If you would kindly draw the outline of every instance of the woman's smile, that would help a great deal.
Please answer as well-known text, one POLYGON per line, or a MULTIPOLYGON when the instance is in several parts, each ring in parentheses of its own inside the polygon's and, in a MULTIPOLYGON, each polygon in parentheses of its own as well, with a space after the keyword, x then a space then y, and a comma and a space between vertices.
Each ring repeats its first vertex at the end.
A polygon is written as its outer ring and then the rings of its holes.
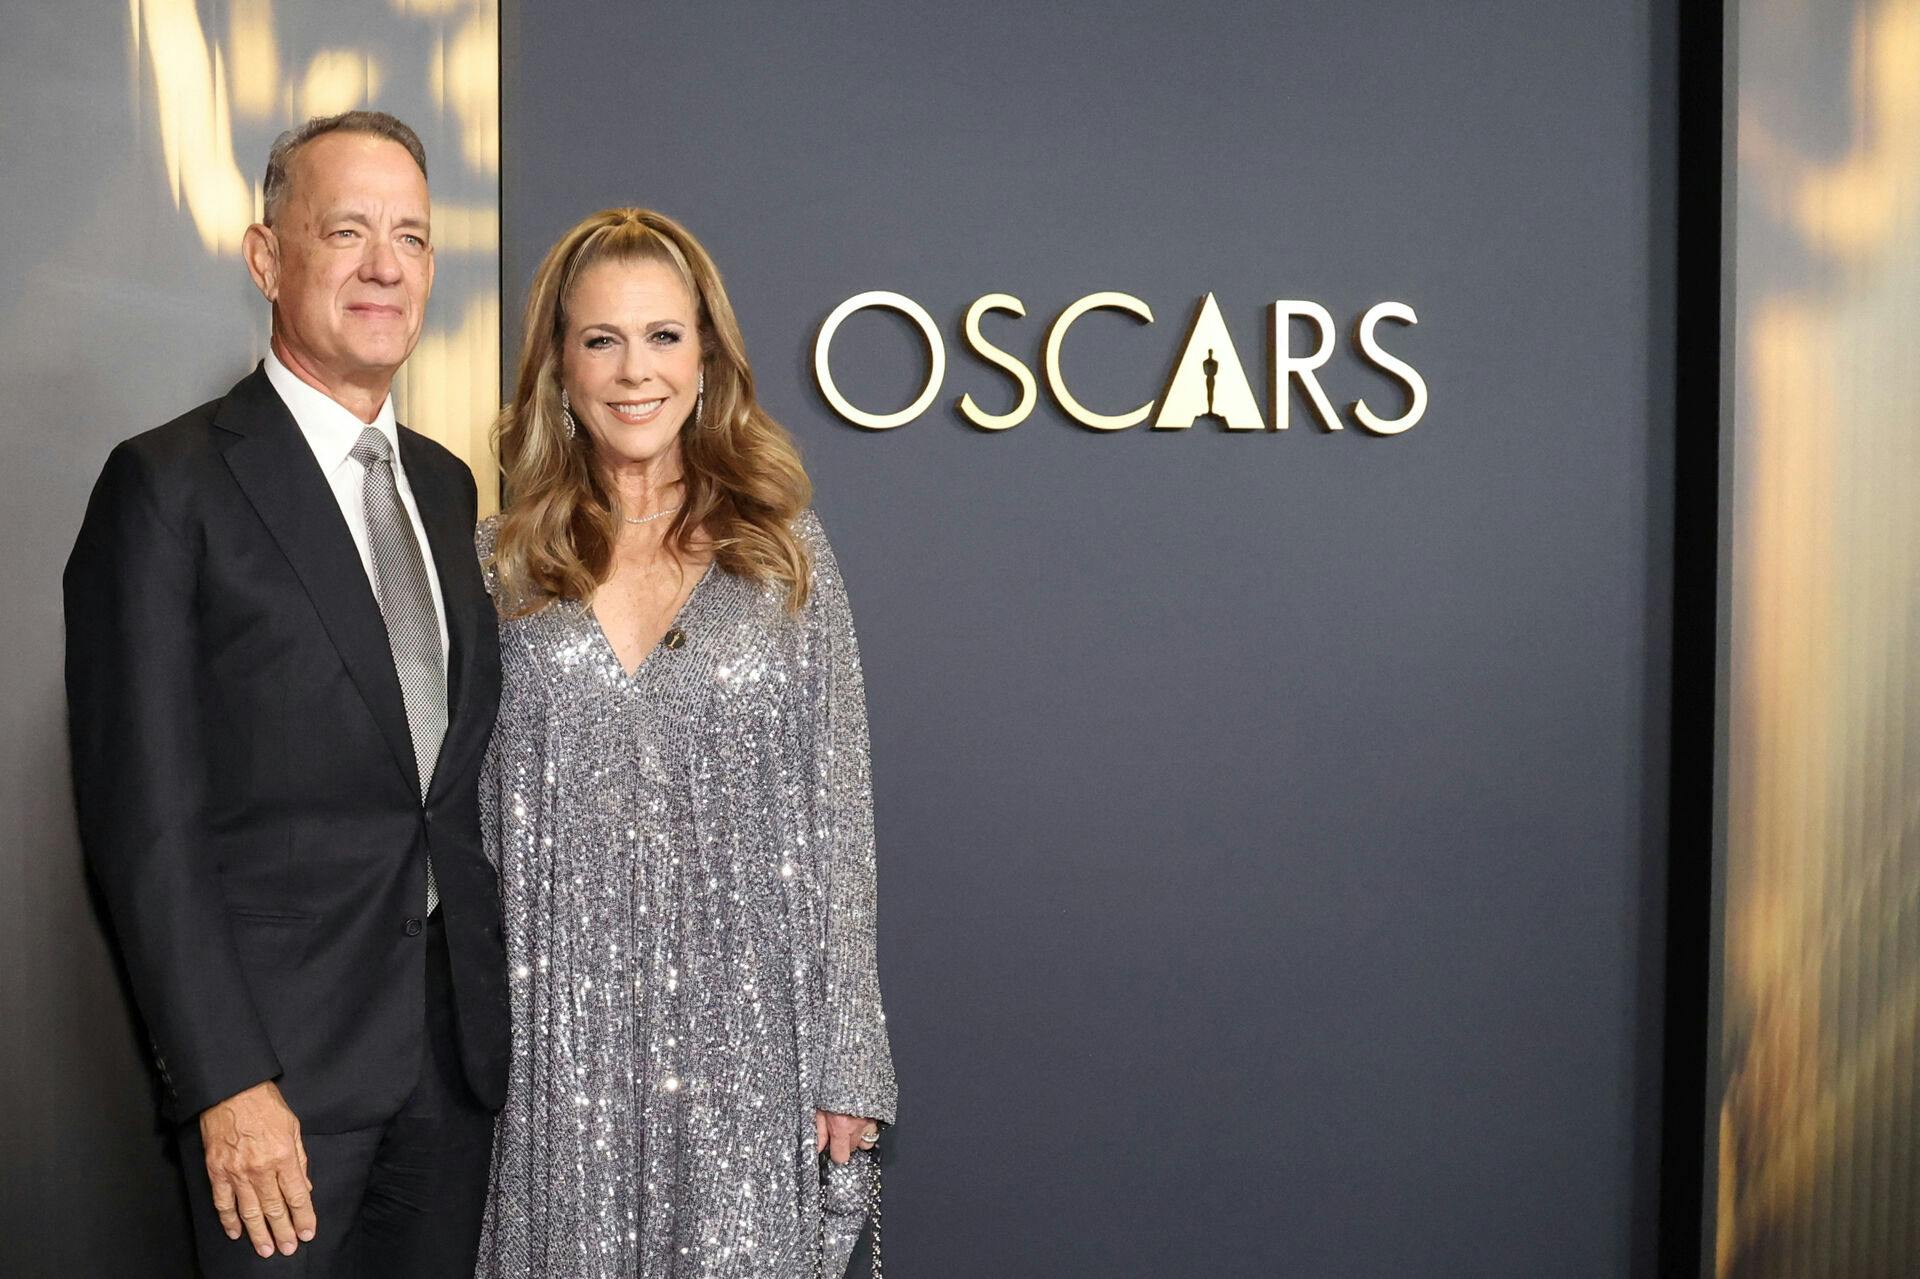
POLYGON ((608 403, 607 408, 617 419, 629 425, 643 425, 650 422, 655 418, 666 401, 663 397, 643 400, 608 403))

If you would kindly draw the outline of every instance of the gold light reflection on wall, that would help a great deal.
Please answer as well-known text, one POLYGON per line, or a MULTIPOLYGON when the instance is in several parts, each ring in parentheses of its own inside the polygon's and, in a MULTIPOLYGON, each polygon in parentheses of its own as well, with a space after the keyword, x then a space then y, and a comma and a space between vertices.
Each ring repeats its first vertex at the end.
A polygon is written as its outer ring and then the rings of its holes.
POLYGON ((448 203, 435 200, 433 207, 433 236, 436 254, 451 253, 494 254, 498 252, 500 219, 497 206, 448 203))
POLYGON ((1727 1279, 1892 1279, 1920 1273, 1920 1105, 1916 1105, 1920 1020, 1920 434, 1920 363, 1912 354, 1920 323, 1920 0, 1855 0, 1843 7, 1782 0, 1745 0, 1738 13, 1737 334, 1727 881, 1716 1272, 1727 1279), (1851 16, 1847 83, 1832 84, 1808 28, 1851 16))
POLYGON ((490 513, 497 501, 497 487, 490 478, 494 469, 488 464, 485 475, 476 459, 490 459, 490 427, 499 407, 500 302, 497 295, 472 298, 456 328, 435 327, 424 332, 416 350, 394 386, 396 414, 411 427, 429 436, 470 462, 481 484, 483 515, 490 513))
POLYGON ((245 117, 263 119, 275 110, 282 92, 282 73, 273 29, 271 0, 232 0, 229 21, 228 47, 234 108, 245 117))
POLYGON ((489 7, 466 21, 444 46, 432 69, 430 85, 435 101, 461 121, 460 136, 467 163, 477 171, 498 174, 499 162, 499 86, 498 57, 499 39, 497 10, 489 7))
POLYGON ((1859 70, 1856 92, 1862 102, 1862 119, 1870 125, 1859 146, 1838 164, 1810 173, 1799 185, 1794 212, 1811 245, 1830 253, 1870 257, 1902 230, 1904 176, 1910 172, 1914 140, 1920 137, 1920 6, 1889 6, 1855 26, 1854 61, 1859 70))
POLYGON ((244 232, 259 214, 259 179, 268 146, 279 132, 308 118, 363 107, 391 110, 416 128, 428 147, 438 277, 421 341, 395 386, 396 407, 405 421, 455 450, 476 472, 484 515, 497 502, 497 477, 485 436, 499 403, 498 0, 330 0, 319 22, 313 10, 277 9, 273 0, 129 0, 135 100, 153 95, 153 130, 174 206, 188 217, 207 258, 244 270, 237 254, 244 232), (324 38, 301 42, 302 25, 324 31, 324 38))
POLYGON ((315 54, 306 67, 297 96, 299 117, 304 118, 336 114, 375 103, 380 89, 379 65, 370 56, 348 49, 327 49, 315 54))
POLYGON ((134 23, 158 97, 156 117, 165 167, 175 205, 189 213, 208 253, 220 255, 237 254, 242 234, 254 218, 254 194, 235 160, 229 94, 222 53, 206 41, 194 0, 131 0, 134 23))

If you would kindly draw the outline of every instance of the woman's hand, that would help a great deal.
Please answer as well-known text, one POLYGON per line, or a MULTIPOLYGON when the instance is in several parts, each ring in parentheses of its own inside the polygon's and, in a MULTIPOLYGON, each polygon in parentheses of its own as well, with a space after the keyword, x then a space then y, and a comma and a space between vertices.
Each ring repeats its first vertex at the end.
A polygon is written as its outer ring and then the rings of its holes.
POLYGON ((853 1150, 872 1150, 878 1139, 879 1123, 872 1119, 816 1110, 816 1151, 827 1150, 835 1163, 846 1164, 853 1150))

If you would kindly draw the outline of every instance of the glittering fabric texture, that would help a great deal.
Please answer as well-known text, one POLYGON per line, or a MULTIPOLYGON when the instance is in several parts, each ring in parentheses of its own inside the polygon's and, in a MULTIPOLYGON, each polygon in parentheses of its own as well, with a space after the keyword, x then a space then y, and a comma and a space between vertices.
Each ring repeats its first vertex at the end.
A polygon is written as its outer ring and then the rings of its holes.
MULTIPOLYGON (((820 1181, 814 1108, 894 1121, 896 1090, 876 971, 874 849, 863 682, 845 589, 818 520, 808 511, 795 525, 813 560, 812 596, 801 614, 788 613, 779 590, 710 567, 676 619, 685 643, 657 646, 629 677, 588 608, 566 601, 502 624, 503 696, 482 785, 483 830, 502 877, 514 1034, 508 1101, 499 1121, 478 1275, 556 1279, 811 1278, 825 1209, 825 1274, 842 1275, 864 1219, 865 1155, 820 1181)), ((477 536, 483 563, 491 553, 492 521, 477 536)))

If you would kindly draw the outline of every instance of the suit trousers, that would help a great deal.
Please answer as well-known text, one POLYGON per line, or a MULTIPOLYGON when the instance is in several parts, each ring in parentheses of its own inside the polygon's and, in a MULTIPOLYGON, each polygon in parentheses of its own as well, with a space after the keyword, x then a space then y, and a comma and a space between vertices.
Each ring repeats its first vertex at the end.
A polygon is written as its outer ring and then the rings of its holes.
POLYGON ((317 1219, 316 1239, 300 1245, 293 1256, 259 1257, 248 1237, 228 1239, 214 1210, 197 1120, 180 1128, 179 1140, 201 1273, 207 1279, 266 1277, 282 1279, 472 1279, 488 1185, 494 1116, 472 1096, 460 1060, 448 953, 441 911, 427 918, 426 1031, 419 1082, 399 1114, 378 1127, 333 1134, 303 1133, 317 1219))

